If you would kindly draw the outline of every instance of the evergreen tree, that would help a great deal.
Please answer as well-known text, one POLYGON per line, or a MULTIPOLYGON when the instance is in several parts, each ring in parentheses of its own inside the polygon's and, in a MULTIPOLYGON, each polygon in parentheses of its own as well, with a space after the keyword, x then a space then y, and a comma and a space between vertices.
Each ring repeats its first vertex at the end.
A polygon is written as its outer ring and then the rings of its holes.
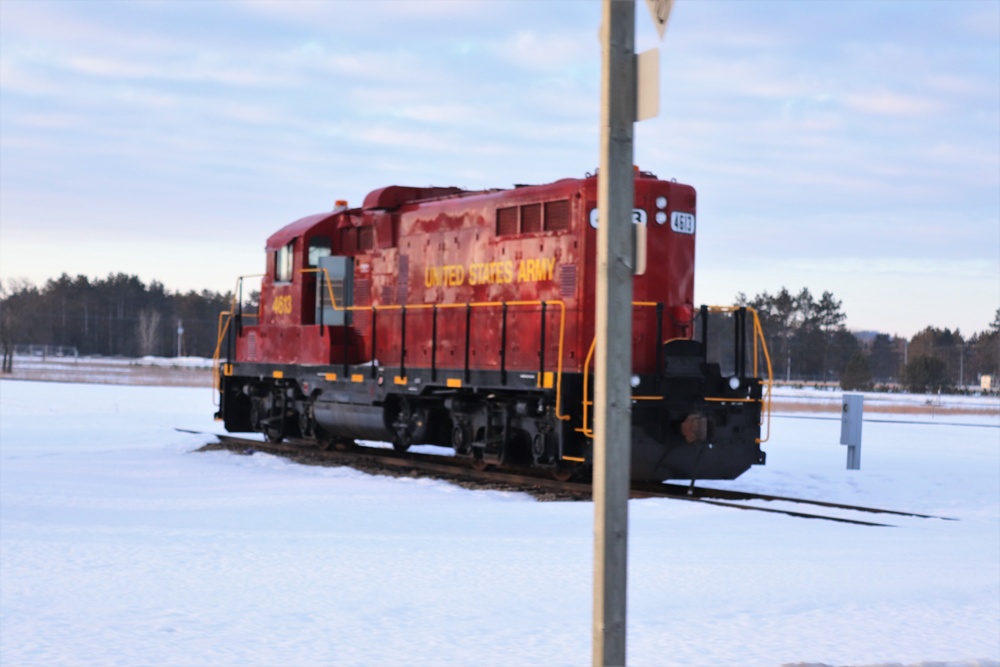
POLYGON ((944 390, 948 386, 945 362, 936 357, 928 355, 920 355, 910 359, 905 370, 904 385, 908 391, 919 393, 939 391, 944 390))
POLYGON ((852 356, 845 369, 841 377, 840 384, 841 388, 847 391, 859 391, 870 390, 872 387, 872 376, 869 364, 868 356, 859 350, 852 356))
POLYGON ((169 294, 161 283, 154 281, 148 287, 137 277, 119 273, 92 281, 84 276, 71 277, 65 274, 49 281, 40 289, 26 281, 11 281, 0 290, 0 347, 12 352, 15 345, 55 345, 75 347, 80 354, 136 356, 148 354, 169 356, 175 353, 177 320, 184 320, 184 342, 186 354, 210 357, 215 350, 219 312, 228 309, 231 296, 208 291, 169 294))
POLYGON ((886 334, 876 334, 871 344, 869 355, 869 363, 874 383, 886 383, 898 379, 901 360, 902 339, 895 339, 886 334))

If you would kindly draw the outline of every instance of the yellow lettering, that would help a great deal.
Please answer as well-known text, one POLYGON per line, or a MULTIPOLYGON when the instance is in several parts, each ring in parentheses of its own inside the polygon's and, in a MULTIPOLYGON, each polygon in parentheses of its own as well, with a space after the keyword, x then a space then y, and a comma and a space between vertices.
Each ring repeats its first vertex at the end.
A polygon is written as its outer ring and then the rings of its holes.
MULTIPOLYGON (((557 259, 553 258, 538 258, 521 260, 517 272, 517 282, 527 282, 550 281, 554 279, 554 270, 557 259)), ((511 262, 506 262, 504 267, 505 275, 507 278, 507 282, 512 282, 513 274, 513 267, 511 262)))
POLYGON ((479 285, 500 284, 513 282, 513 262, 509 261, 501 262, 479 263, 469 264, 468 271, 469 284, 474 285, 479 285))
POLYGON ((438 267, 425 267, 425 286, 429 288, 441 286, 460 286, 465 282, 466 276, 466 270, 464 266, 460 265, 446 265, 438 267))
POLYGON ((543 258, 520 259, 515 272, 515 263, 511 260, 477 263, 472 263, 467 266, 457 264, 425 267, 425 286, 429 288, 443 286, 455 287, 463 285, 468 279, 468 284, 475 286, 482 285, 546 281, 553 281, 556 258, 543 258))

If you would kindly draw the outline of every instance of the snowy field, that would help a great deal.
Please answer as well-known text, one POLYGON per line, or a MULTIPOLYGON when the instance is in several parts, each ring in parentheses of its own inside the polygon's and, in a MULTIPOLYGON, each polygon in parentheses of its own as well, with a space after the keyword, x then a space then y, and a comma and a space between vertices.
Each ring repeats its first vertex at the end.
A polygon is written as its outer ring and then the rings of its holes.
MULTIPOLYGON (((1000 416, 1000 396, 978 393, 965 395, 953 394, 919 394, 872 392, 849 392, 863 395, 865 412, 937 416, 951 414, 986 415, 1000 416)), ((833 388, 799 387, 792 385, 774 386, 772 393, 776 409, 791 411, 840 412, 844 392, 839 387, 833 388)))
MULTIPOLYGON (((177 432, 174 427, 217 432, 209 389, 0 381, 0 666, 67 665, 180 667, 358 665, 589 665, 591 644, 592 504, 584 502, 537 502, 521 494, 464 490, 439 481, 373 477, 350 469, 307 467, 262 454, 192 453, 212 438, 177 432)), ((774 417, 766 467, 754 469, 728 487, 952 516, 959 521, 892 518, 893 528, 855 526, 661 499, 630 501, 629 664, 640 666, 922 665, 1000 666, 1000 420, 995 416, 909 416, 865 423, 861 471, 846 471, 838 421, 799 414, 774 417)))

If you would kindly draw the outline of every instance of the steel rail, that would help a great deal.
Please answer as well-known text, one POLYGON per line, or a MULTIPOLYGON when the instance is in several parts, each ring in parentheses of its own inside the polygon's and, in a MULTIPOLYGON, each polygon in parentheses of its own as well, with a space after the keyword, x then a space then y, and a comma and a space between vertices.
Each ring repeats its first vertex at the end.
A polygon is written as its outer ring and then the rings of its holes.
MULTIPOLYGON (((368 461, 403 470, 422 471, 477 483, 491 482, 523 487, 528 491, 534 489, 590 498, 592 486, 585 482, 561 482, 546 476, 543 472, 521 471, 514 472, 507 469, 474 470, 471 460, 457 458, 449 459, 438 455, 407 452, 358 445, 346 450, 325 450, 292 442, 281 443, 182 429, 175 429, 182 432, 216 437, 223 448, 233 451, 257 451, 278 455, 294 454, 313 460, 323 460, 346 465, 368 461)), ((849 517, 746 504, 750 501, 794 503, 818 508, 879 515, 957 521, 956 518, 801 498, 668 483, 633 482, 630 498, 664 498, 682 500, 738 509, 780 514, 800 518, 817 519, 859 525, 887 527, 893 525, 849 517)))

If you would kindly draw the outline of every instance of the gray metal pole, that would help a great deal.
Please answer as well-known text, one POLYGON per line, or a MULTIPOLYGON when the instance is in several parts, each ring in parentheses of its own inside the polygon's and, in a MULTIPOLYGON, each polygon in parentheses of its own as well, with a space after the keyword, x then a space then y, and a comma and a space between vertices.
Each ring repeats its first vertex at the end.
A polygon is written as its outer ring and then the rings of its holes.
POLYGON ((595 510, 593 644, 593 665, 625 665, 628 507, 631 449, 631 393, 630 382, 632 354, 633 235, 631 213, 634 205, 633 134, 636 95, 634 46, 635 30, 635 8, 633 0, 604 0, 602 31, 602 84, 600 168, 598 178, 599 223, 598 228, 596 303, 596 351, 594 407, 594 457, 593 494, 595 510))

